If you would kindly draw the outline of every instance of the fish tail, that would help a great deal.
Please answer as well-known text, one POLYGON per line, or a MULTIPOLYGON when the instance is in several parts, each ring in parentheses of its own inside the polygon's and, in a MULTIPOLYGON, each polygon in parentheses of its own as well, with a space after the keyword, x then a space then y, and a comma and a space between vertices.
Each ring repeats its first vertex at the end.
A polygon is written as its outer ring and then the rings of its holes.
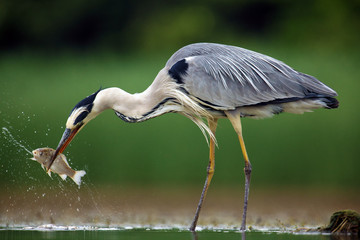
POLYGON ((87 173, 83 170, 79 170, 81 171, 75 171, 75 174, 71 177, 74 182, 79 186, 80 186, 81 182, 81 178, 87 173))

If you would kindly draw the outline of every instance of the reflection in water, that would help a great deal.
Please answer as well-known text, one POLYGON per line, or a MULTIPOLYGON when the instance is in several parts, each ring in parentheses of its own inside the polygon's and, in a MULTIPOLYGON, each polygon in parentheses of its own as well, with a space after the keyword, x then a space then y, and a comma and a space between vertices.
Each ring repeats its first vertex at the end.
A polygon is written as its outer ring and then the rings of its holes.
POLYGON ((136 230, 121 230, 99 231, 20 231, 0 230, 0 239, 11 239, 15 240, 26 239, 34 239, 38 240, 49 239, 68 239, 66 240, 79 239, 96 240, 105 239, 128 240, 128 239, 137 240, 184 240, 225 240, 234 240, 245 239, 245 234, 247 239, 248 240, 333 240, 354 240, 359 238, 352 238, 349 236, 339 236, 335 238, 329 235, 322 235, 318 234, 312 235, 307 234, 303 235, 284 233, 280 233, 242 232, 212 232, 208 231, 204 232, 191 233, 187 231, 178 231, 174 230, 170 231, 162 231, 140 229, 136 230))
MULTIPOLYGON (((191 231, 192 235, 192 240, 199 240, 198 236, 198 232, 196 231, 191 231)), ((247 235, 246 231, 242 231, 240 232, 241 236, 241 240, 246 240, 246 233, 247 235)))
POLYGON ((333 234, 335 235, 330 235, 330 239, 333 240, 359 240, 360 238, 360 236, 359 235, 355 235, 339 234, 333 234))
POLYGON ((196 231, 192 231, 191 234, 192 232, 192 240, 198 240, 198 236, 196 231))

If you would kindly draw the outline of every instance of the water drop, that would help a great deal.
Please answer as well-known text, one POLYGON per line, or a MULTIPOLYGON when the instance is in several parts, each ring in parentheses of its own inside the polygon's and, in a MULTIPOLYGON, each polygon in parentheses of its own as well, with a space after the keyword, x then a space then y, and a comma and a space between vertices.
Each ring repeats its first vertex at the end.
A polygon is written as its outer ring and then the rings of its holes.
POLYGON ((17 141, 14 137, 6 127, 2 127, 2 132, 5 136, 7 138, 11 140, 12 142, 20 147, 30 154, 32 154, 31 151, 30 151, 22 144, 20 143, 23 141, 17 141))

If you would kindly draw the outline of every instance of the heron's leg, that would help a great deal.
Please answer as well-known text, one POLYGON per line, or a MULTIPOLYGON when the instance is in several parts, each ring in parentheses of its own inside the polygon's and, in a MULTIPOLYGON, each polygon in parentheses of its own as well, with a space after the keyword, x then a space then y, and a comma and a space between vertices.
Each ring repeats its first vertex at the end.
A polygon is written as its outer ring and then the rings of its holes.
MULTIPOLYGON (((205 183, 197 208, 193 221, 190 227, 190 231, 194 232, 196 227, 200 212, 203 202, 206 196, 207 190, 209 186, 214 173, 215 165, 215 144, 214 140, 210 138, 210 144, 209 149, 210 147, 209 160, 209 164, 207 168, 207 175, 205 183)), ((208 124, 210 129, 214 135, 215 137, 215 133, 217 125, 217 119, 208 119, 208 124)))
POLYGON ((232 124, 238 136, 241 148, 245 162, 244 173, 245 171, 245 187, 244 202, 243 215, 241 227, 241 230, 246 230, 246 222, 247 208, 249 192, 250 182, 251 173, 252 169, 251 164, 249 160, 245 146, 244 140, 242 134, 242 129, 240 117, 240 114, 236 112, 226 112, 226 114, 228 118, 232 124))

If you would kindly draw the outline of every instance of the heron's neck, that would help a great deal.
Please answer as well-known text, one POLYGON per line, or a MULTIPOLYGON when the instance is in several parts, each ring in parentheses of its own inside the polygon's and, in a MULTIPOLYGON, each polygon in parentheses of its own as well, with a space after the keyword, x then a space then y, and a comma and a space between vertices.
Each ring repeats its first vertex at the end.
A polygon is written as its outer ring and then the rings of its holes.
POLYGON ((154 117, 161 114, 156 112, 160 106, 159 104, 164 104, 167 100, 166 96, 160 93, 151 85, 148 89, 141 93, 131 94, 119 88, 108 88, 100 91, 96 97, 94 104, 93 110, 96 115, 107 109, 112 109, 116 111, 117 115, 126 121, 131 122, 136 122, 145 120, 149 118, 154 117), (151 114, 152 116, 148 116, 151 114))

